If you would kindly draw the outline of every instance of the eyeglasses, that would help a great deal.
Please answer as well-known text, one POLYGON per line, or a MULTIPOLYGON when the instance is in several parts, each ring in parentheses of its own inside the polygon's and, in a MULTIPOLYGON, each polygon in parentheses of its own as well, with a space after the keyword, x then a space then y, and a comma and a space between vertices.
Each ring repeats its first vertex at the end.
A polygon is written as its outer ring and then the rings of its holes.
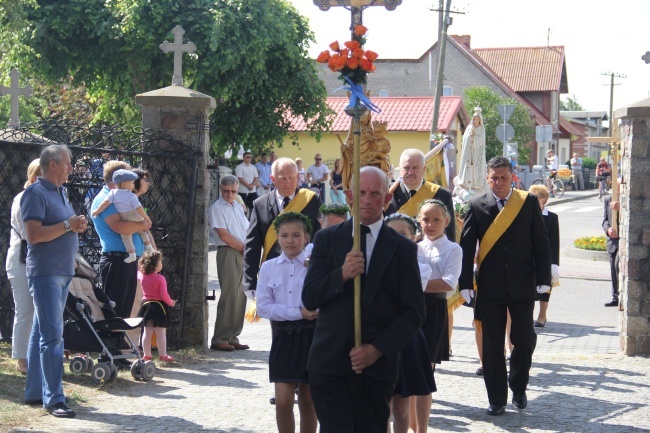
POLYGON ((320 161, 323 159, 321 158, 315 158, 316 161, 320 161))
POLYGON ((250 154, 249 156, 244 156, 244 158, 251 158, 250 154))

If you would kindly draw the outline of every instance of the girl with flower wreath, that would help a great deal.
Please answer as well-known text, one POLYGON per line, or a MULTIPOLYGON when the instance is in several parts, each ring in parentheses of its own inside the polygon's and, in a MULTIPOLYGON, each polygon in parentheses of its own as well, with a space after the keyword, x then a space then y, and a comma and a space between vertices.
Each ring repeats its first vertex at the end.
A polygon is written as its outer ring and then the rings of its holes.
POLYGON ((305 263, 307 256, 304 249, 308 242, 312 229, 310 220, 302 214, 294 212, 283 212, 273 222, 282 253, 279 257, 264 262, 260 268, 256 295, 258 316, 271 320, 272 334, 272 344, 269 356, 269 374, 270 382, 275 383, 275 400, 277 428, 280 433, 295 433, 294 402, 294 393, 297 387, 300 418, 300 433, 317 432, 317 418, 310 391, 308 373, 306 368, 308 354, 312 341, 318 312, 306 310, 301 301, 304 280, 308 271, 305 263))

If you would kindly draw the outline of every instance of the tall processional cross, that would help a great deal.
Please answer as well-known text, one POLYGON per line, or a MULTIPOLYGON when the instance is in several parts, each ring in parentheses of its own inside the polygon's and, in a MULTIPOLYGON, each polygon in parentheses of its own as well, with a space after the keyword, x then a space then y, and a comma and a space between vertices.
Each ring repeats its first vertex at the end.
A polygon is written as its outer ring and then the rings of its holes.
POLYGON ((14 68, 9 74, 10 78, 10 86, 8 87, 0 84, 0 96, 11 95, 10 110, 10 117, 8 127, 13 128, 19 124, 19 95, 30 97, 33 93, 31 86, 19 87, 19 79, 21 75, 18 70, 14 68))
POLYGON ((186 44, 183 44, 183 36, 185 32, 183 28, 178 25, 171 31, 174 35, 174 43, 169 43, 168 41, 164 41, 160 46, 161 50, 166 53, 170 52, 170 51, 174 53, 174 69, 172 81, 173 86, 177 85, 181 86, 183 85, 182 64, 182 56, 184 52, 191 54, 195 52, 196 47, 191 41, 186 44))

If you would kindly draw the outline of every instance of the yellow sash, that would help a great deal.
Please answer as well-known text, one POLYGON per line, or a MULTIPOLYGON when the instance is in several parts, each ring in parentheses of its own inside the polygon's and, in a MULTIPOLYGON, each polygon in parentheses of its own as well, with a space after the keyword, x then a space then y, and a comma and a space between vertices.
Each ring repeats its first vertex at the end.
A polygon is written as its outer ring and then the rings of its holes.
MULTIPOLYGON (((316 194, 316 193, 308 189, 300 189, 295 196, 283 210, 280 214, 287 212, 295 212, 300 213, 307 205, 316 194)), ((267 230, 264 241, 263 250, 262 262, 266 261, 266 259, 273 246, 277 240, 277 234, 272 223, 267 230)))
POLYGON ((419 209, 420 204, 425 201, 429 199, 433 198, 440 188, 440 186, 426 181, 423 184, 413 197, 409 198, 409 199, 398 211, 398 213, 402 213, 407 215, 411 217, 415 217, 419 209))
MULTIPOLYGON (((480 243, 477 258, 477 263, 479 270, 482 262, 500 238, 510 226, 519 213, 528 195, 527 191, 520 191, 514 188, 510 197, 503 209, 499 213, 484 235, 480 243)), ((481 319, 475 316, 474 324, 478 331, 482 329, 481 319)), ((475 298, 476 305, 478 294, 478 287, 476 287, 475 298)))

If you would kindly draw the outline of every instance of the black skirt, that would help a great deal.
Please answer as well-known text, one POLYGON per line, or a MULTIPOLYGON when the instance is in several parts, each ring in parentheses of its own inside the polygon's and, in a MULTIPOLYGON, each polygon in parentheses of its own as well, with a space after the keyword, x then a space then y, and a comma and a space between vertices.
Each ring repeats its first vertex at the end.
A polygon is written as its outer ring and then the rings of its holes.
POLYGON ((139 311, 138 316, 143 318, 143 325, 146 327, 154 327, 167 328, 168 324, 168 306, 162 301, 144 301, 139 311))
POLYGON ((438 297, 439 294, 425 293, 426 319, 422 327, 427 345, 431 362, 439 364, 443 361, 449 361, 449 345, 448 322, 448 310, 446 297, 438 297))
POLYGON ((405 398, 410 396, 427 395, 437 391, 433 372, 426 342, 422 329, 418 329, 416 334, 402 350, 400 354, 399 373, 399 378, 395 388, 394 394, 405 398))
POLYGON ((272 331, 272 344, 269 356, 269 378, 270 382, 295 383, 297 382, 308 383, 308 373, 306 368, 309 351, 312 343, 316 321, 298 320, 296 321, 271 321, 272 331))

